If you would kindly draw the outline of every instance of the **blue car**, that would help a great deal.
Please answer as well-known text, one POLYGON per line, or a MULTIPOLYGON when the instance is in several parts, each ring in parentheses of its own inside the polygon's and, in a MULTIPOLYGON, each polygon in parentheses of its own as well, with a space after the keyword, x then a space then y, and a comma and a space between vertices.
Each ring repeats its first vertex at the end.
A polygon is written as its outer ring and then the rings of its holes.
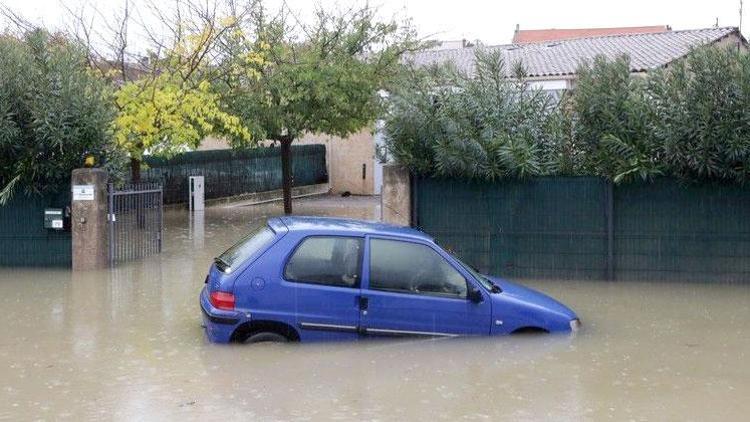
POLYGON ((271 219, 218 257, 211 267, 199 299, 208 340, 219 343, 234 342, 350 340, 366 337, 395 336, 438 336, 497 335, 525 332, 569 332, 578 330, 580 321, 571 309, 544 294, 499 278, 482 275, 441 248, 426 234, 413 229, 357 220, 314 217, 282 217, 271 219))

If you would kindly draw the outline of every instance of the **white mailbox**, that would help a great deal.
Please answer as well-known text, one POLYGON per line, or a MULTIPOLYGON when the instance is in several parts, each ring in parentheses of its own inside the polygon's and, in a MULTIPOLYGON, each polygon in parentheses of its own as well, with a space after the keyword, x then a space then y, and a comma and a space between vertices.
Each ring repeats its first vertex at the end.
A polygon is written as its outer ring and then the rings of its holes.
POLYGON ((204 176, 189 176, 189 207, 190 211, 204 211, 204 176))

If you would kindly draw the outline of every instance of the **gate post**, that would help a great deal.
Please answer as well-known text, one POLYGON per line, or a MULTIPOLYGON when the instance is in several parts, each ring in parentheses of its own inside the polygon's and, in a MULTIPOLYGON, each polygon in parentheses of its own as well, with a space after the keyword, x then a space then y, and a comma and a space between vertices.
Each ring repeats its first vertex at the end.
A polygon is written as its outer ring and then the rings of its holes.
POLYGON ((402 166, 390 164, 383 166, 383 184, 381 194, 381 207, 382 221, 393 224, 405 226, 409 226, 412 218, 412 197, 410 173, 407 168, 402 166))
POLYGON ((72 237, 72 266, 74 271, 107 268, 109 261, 108 236, 108 197, 107 190, 108 174, 105 170, 97 168, 83 168, 73 170, 71 179, 72 185, 71 225, 72 237))

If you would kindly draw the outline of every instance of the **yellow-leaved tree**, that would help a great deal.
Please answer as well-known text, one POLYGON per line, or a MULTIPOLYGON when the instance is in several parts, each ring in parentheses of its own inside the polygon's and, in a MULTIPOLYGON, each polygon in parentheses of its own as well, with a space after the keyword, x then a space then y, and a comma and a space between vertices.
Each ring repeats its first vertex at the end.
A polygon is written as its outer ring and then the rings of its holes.
POLYGON ((118 110, 114 123, 116 143, 129 154, 131 162, 131 177, 134 182, 140 181, 140 164, 144 153, 163 155, 169 155, 198 147, 203 139, 211 135, 251 141, 251 133, 242 123, 239 118, 222 110, 219 103, 219 96, 212 92, 210 83, 206 80, 202 80, 196 84, 186 84, 176 73, 165 73, 152 78, 145 78, 126 83, 115 93, 115 100, 118 110))
MULTIPOLYGON (((83 40, 90 46, 91 65, 117 86, 113 96, 117 112, 113 124, 115 143, 129 155, 132 182, 140 182, 141 163, 145 154, 166 156, 197 148, 207 136, 224 138, 234 145, 250 146, 255 142, 252 131, 236 116, 228 112, 213 84, 229 70, 215 66, 218 52, 217 44, 239 31, 235 16, 218 9, 213 5, 188 2, 174 5, 172 19, 163 9, 159 14, 161 28, 140 27, 153 42, 145 59, 143 54, 128 52, 128 26, 131 19, 130 5, 126 2, 121 14, 121 21, 109 26, 119 29, 111 36, 115 41, 111 47, 114 53, 110 55, 99 55, 87 38, 83 40)), ((264 59, 263 54, 254 54, 248 61, 261 65, 264 59)), ((88 35, 87 28, 81 27, 80 33, 88 35)), ((249 72, 247 77, 258 77, 249 72)), ((80 22, 87 21, 81 16, 80 22)))

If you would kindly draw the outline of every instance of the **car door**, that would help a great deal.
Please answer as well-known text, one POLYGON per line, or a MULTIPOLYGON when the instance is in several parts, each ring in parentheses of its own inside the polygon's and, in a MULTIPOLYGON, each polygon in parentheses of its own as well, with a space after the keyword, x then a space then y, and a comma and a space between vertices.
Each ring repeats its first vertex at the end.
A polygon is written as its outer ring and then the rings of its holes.
POLYGON ((359 317, 359 300, 364 238, 347 236, 315 236, 304 237, 298 244, 287 260, 282 273, 282 284, 285 288, 283 300, 291 306, 291 311, 295 316, 295 324, 303 338, 311 340, 353 339, 358 337, 359 317))
POLYGON ((487 293, 479 289, 483 300, 478 303, 467 298, 469 290, 477 288, 462 269, 453 264, 446 253, 428 242, 375 236, 368 236, 360 317, 361 331, 369 335, 405 335, 428 336, 485 335, 490 332, 491 304, 487 293))

